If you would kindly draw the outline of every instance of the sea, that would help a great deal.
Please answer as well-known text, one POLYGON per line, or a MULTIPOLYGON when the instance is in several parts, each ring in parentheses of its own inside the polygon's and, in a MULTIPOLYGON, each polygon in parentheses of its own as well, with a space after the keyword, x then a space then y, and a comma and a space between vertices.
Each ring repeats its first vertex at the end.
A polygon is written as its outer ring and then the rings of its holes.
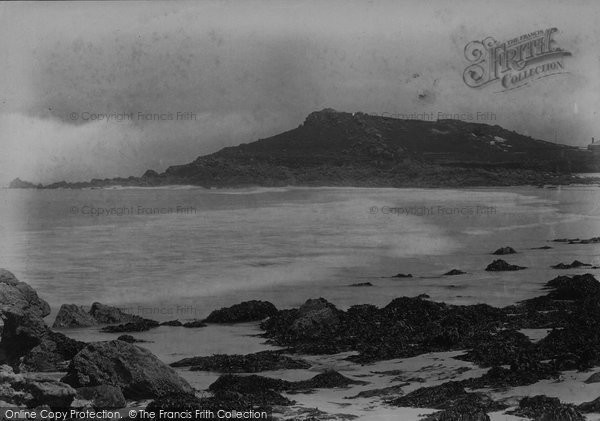
MULTIPOLYGON (((306 299, 323 297, 342 309, 368 302, 382 307, 396 297, 426 294, 433 300, 456 304, 486 303, 500 307, 542 294, 543 284, 558 275, 590 272, 600 276, 600 270, 588 268, 560 271, 549 266, 578 260, 600 267, 600 244, 571 244, 551 241, 558 238, 587 238, 600 236, 600 187, 596 185, 451 189, 383 188, 281 188, 207 189, 190 186, 172 186, 157 188, 115 188, 72 190, 0 189, 0 266, 10 270, 20 279, 30 284, 51 305, 50 326, 61 304, 70 303, 89 306, 94 302, 117 306, 127 312, 160 321, 203 319, 213 310, 248 300, 268 300, 281 309, 300 306, 306 299), (485 267, 498 257, 528 269, 514 272, 486 272, 485 267), (495 256, 490 253, 503 246, 513 247, 518 254, 495 256), (464 271, 465 275, 443 276, 452 269, 464 271), (393 277, 401 272, 413 277, 393 277)), ((275 347, 265 344, 256 323, 191 329, 163 327, 135 335, 149 341, 144 345, 166 362, 197 355, 248 353, 275 347)), ((91 328, 66 331, 69 336, 86 341, 112 339, 117 336, 91 328)), ((218 374, 183 373, 198 388, 206 387, 218 374)), ((308 373, 298 373, 299 378, 309 378, 308 373)))

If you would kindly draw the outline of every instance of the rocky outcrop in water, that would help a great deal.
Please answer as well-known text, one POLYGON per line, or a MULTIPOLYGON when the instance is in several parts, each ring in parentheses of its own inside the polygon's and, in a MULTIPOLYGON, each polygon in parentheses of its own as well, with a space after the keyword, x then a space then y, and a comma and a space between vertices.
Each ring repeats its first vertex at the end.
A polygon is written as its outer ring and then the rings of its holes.
POLYGON ((507 246, 500 248, 493 252, 492 254, 497 255, 503 255, 514 254, 518 253, 511 247, 507 246))
POLYGON ((501 259, 496 259, 498 260, 495 260, 487 266, 485 270, 488 271, 514 271, 526 269, 526 267, 522 267, 517 265, 512 265, 501 259))
POLYGON ((557 269, 569 269, 585 267, 590 267, 593 265, 589 264, 583 263, 577 260, 574 260, 573 262, 569 264, 561 263, 551 266, 552 268, 557 269))
POLYGON ((443 274, 443 276, 455 276, 465 274, 467 273, 458 269, 453 269, 443 274))

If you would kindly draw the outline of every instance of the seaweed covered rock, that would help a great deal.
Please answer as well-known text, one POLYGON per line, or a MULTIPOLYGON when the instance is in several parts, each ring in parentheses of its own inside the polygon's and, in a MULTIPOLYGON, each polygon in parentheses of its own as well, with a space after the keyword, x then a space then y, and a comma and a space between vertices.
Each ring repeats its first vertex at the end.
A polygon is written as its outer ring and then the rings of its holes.
POLYGON ((484 409, 475 405, 467 404, 459 404, 452 408, 444 410, 431 415, 423 419, 423 421, 489 421, 491 420, 484 409))
POLYGON ((298 337, 319 337, 326 333, 336 330, 340 325, 340 319, 339 310, 332 304, 322 298, 317 299, 309 299, 299 308, 296 319, 292 323, 289 328, 292 334, 298 337))
MULTIPOLYGON (((189 421, 189 418, 179 417, 172 414, 191 412, 194 416, 191 418, 200 418, 210 420, 222 420, 224 415, 218 416, 218 410, 236 411, 242 413, 251 411, 260 412, 264 411, 269 413, 273 404, 263 404, 260 400, 265 401, 269 398, 265 396, 261 397, 257 395, 244 395, 233 392, 220 391, 213 392, 213 396, 200 398, 192 394, 171 394, 156 399, 147 405, 146 411, 156 413, 155 420, 184 421, 189 421)), ((273 399, 271 400, 283 402, 282 405, 290 405, 292 402, 280 396, 281 399, 273 399)), ((267 419, 271 420, 274 418, 268 417, 267 419)), ((261 420, 265 418, 261 416, 261 420)))
POLYGON ((465 361, 470 361, 484 367, 507 365, 512 364, 525 354, 533 354, 535 351, 535 346, 526 335, 514 330, 503 330, 499 332, 486 333, 478 337, 474 338, 472 349, 466 354, 458 358, 465 361))
POLYGON ((600 413, 600 397, 588 402, 585 402, 579 405, 578 408, 582 413, 600 413))
POLYGON ((282 351, 262 351, 256 353, 244 355, 216 355, 205 357, 198 357, 186 358, 170 364, 173 367, 191 367, 190 370, 195 371, 210 371, 228 373, 253 373, 270 370, 295 369, 305 369, 310 368, 311 364, 303 360, 297 359, 284 355, 282 351))
POLYGON ((266 301, 250 300, 234 305, 230 307, 226 307, 213 311, 204 321, 208 323, 238 323, 262 320, 277 313, 277 308, 271 303, 266 301))
POLYGON ((522 267, 517 265, 512 265, 501 259, 496 259, 498 260, 495 260, 487 266, 485 270, 488 271, 514 271, 526 269, 526 267, 522 267))
POLYGON ((222 401, 226 401, 231 400, 234 396, 238 399, 256 405, 266 406, 277 405, 291 405, 293 402, 278 393, 291 386, 291 382, 254 375, 246 376, 239 376, 227 374, 220 377, 210 385, 208 390, 213 393, 216 398, 222 401))
POLYGON ((241 376, 229 374, 220 376, 214 383, 210 385, 208 390, 217 396, 220 397, 236 394, 244 396, 246 400, 262 405, 291 405, 290 401, 279 393, 285 391, 289 392, 300 391, 305 392, 313 389, 324 388, 328 388, 347 387, 354 384, 366 384, 366 382, 358 381, 348 378, 333 370, 329 370, 306 380, 294 382, 255 375, 241 376))
POLYGON ((445 410, 451 410, 462 406, 475 407, 481 410, 489 411, 503 409, 504 406, 494 401, 488 396, 482 393, 467 392, 463 383, 456 381, 450 381, 437 386, 426 387, 420 388, 401 397, 388 401, 391 405, 400 407, 431 408, 445 410))
POLYGON ((138 399, 153 398, 173 393, 193 393, 192 387, 171 368, 159 360, 150 351, 122 341, 116 341, 90 343, 72 359, 66 375, 62 381, 76 388, 89 386, 110 385, 119 387, 122 391, 124 396, 129 399, 138 399))
POLYGON ((524 397, 519 403, 519 407, 515 410, 509 413, 523 417, 531 418, 537 421, 585 421, 585 418, 574 405, 561 403, 559 399, 542 395, 538 395, 531 397, 524 397))
POLYGON ((546 283, 545 288, 553 290, 547 294, 548 298, 556 300, 582 300, 596 296, 600 296, 600 283, 590 274, 584 274, 570 277, 566 276, 560 276, 551 280, 546 283))

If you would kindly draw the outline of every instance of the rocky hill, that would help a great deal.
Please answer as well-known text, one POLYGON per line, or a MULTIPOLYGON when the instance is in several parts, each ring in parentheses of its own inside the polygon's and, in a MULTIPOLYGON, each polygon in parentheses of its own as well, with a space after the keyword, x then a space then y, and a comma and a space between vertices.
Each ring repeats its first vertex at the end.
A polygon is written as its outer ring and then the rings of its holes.
POLYGON ((145 185, 189 184, 209 187, 235 187, 252 185, 271 186, 293 185, 366 186, 443 186, 563 183, 573 182, 570 172, 600 171, 598 159, 588 152, 577 148, 534 139, 503 128, 499 126, 453 120, 424 121, 420 120, 407 120, 325 109, 310 114, 299 127, 266 139, 222 149, 218 152, 200 157, 188 164, 172 166, 161 174, 149 169, 142 177, 117 178, 78 183, 55 183, 45 188, 70 187, 100 187, 110 185, 145 185))

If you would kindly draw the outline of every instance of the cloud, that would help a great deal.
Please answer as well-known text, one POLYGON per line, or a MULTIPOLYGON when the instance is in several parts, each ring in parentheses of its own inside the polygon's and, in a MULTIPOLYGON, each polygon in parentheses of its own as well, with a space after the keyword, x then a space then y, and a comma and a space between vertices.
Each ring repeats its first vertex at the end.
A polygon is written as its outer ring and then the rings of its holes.
POLYGON ((396 114, 493 112, 498 118, 491 123, 547 140, 557 140, 575 145, 585 145, 591 136, 600 137, 597 109, 600 104, 600 61, 596 52, 600 29, 596 24, 600 11, 592 1, 579 1, 582 12, 574 15, 571 5, 533 1, 524 9, 516 2, 477 2, 466 0, 448 6, 446 2, 319 2, 310 0, 278 3, 254 0, 246 2, 229 1, 183 2, 151 2, 141 7, 135 2, 34 3, 0 4, 0 53, 3 60, 3 76, 0 80, 0 150, 26 146, 33 159, 0 170, 3 180, 18 176, 36 181, 138 175, 147 168, 162 169, 169 165, 187 163, 202 154, 293 128, 314 110, 330 107, 345 111, 396 114), (470 89, 461 81, 466 63, 462 50, 467 42, 492 36, 500 41, 552 26, 559 27, 558 44, 574 54, 565 60, 568 74, 545 79, 511 93, 495 94, 493 87, 470 89), (70 119, 70 113, 174 113, 181 112, 196 113, 200 119, 190 122, 141 121, 101 123, 70 119))

